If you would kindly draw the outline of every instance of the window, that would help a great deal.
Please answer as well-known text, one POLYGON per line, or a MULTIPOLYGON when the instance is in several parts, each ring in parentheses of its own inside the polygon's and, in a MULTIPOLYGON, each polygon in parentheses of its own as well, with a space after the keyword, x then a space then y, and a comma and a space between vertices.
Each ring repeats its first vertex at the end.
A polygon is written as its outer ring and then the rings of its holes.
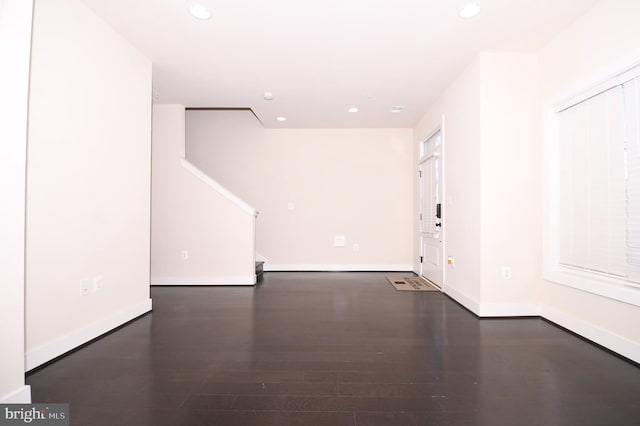
POLYGON ((426 139, 421 142, 420 147, 420 158, 424 157, 433 151, 442 144, 441 130, 437 130, 436 132, 426 139))
POLYGON ((545 226, 545 277, 553 281, 628 302, 640 305, 640 68, 635 68, 556 108, 552 115, 553 130, 548 151, 547 208, 545 226))

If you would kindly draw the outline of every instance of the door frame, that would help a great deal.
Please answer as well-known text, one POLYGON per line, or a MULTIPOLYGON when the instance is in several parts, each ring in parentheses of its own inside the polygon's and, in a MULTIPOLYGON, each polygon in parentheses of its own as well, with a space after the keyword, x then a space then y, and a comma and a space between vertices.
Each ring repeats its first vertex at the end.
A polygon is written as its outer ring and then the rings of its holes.
POLYGON ((446 181, 445 177, 446 173, 445 156, 446 149, 445 118, 443 114, 439 123, 431 127, 426 137, 419 139, 418 144, 416 170, 418 177, 418 186, 417 195, 418 199, 416 216, 418 218, 416 234, 418 249, 419 262, 417 274, 424 279, 423 272, 423 263, 424 255, 423 236, 421 231, 422 197, 422 177, 420 173, 423 164, 433 152, 423 154, 423 147, 425 142, 439 132, 441 140, 439 158, 441 197, 440 201, 441 207, 441 249, 442 261, 441 285, 435 284, 439 287, 441 291, 445 291, 446 281, 446 225, 447 221, 446 210, 446 181))

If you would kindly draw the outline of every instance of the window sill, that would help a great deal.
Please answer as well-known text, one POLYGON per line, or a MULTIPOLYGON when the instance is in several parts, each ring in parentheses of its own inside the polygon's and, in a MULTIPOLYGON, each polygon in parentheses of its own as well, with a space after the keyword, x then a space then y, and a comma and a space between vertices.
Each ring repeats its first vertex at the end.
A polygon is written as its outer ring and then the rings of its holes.
POLYGON ((558 267, 553 271, 546 271, 543 277, 547 280, 555 283, 615 300, 636 306, 640 306, 640 288, 635 287, 625 281, 593 273, 571 270, 568 268, 558 267))

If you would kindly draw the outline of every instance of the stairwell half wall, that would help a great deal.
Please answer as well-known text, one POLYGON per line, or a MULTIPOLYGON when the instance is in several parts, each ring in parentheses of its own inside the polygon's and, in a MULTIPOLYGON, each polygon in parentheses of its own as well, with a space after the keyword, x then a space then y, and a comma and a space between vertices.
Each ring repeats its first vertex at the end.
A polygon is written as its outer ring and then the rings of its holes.
POLYGON ((151 285, 252 285, 256 282, 255 269, 255 210, 235 197, 230 197, 227 191, 184 159, 185 109, 183 105, 154 105, 153 116, 152 215, 151 246, 151 285))

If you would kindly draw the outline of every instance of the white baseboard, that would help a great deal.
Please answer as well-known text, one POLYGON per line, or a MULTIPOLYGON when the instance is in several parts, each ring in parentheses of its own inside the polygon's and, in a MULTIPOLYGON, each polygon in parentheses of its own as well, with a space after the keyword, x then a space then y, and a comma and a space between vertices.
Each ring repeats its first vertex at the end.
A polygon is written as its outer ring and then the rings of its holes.
POLYGON ((480 306, 480 317, 513 317, 532 316, 539 317, 541 312, 540 305, 534 304, 525 304, 507 303, 503 304, 481 303, 480 306))
POLYGON ((466 308, 479 317, 480 308, 480 304, 475 300, 459 292, 453 288, 445 285, 443 288, 443 292, 459 303, 466 308))
POLYGON ((0 398, 0 404, 29 404, 32 402, 31 395, 31 389, 29 385, 25 385, 14 391, 0 398))
POLYGON ((152 299, 147 299, 115 313, 103 319, 94 322, 80 329, 59 338, 51 342, 26 352, 25 359, 25 363, 26 371, 33 369, 53 359, 90 341, 95 338, 112 330, 152 310, 152 299))
POLYGON ((378 272, 411 272, 413 268, 413 265, 407 264, 388 264, 384 265, 376 264, 270 264, 266 263, 264 266, 264 271, 317 271, 328 272, 341 271, 350 272, 354 271, 367 272, 371 271, 378 272))
POLYGON ((255 273, 254 275, 227 277, 151 277, 151 285, 156 285, 160 286, 165 285, 182 285, 186 286, 195 285, 211 286, 216 285, 255 285, 256 281, 255 273))
POLYGON ((542 317, 571 331, 619 354, 635 362, 640 363, 640 344, 624 337, 613 333, 605 329, 591 323, 585 322, 568 315, 560 310, 547 306, 542 306, 542 317))
POLYGON ((465 295, 450 287, 444 286, 444 293, 448 295, 480 318, 493 317, 510 317, 533 316, 541 316, 541 310, 540 305, 536 304, 527 304, 507 303, 501 304, 485 303, 481 303, 465 295))

